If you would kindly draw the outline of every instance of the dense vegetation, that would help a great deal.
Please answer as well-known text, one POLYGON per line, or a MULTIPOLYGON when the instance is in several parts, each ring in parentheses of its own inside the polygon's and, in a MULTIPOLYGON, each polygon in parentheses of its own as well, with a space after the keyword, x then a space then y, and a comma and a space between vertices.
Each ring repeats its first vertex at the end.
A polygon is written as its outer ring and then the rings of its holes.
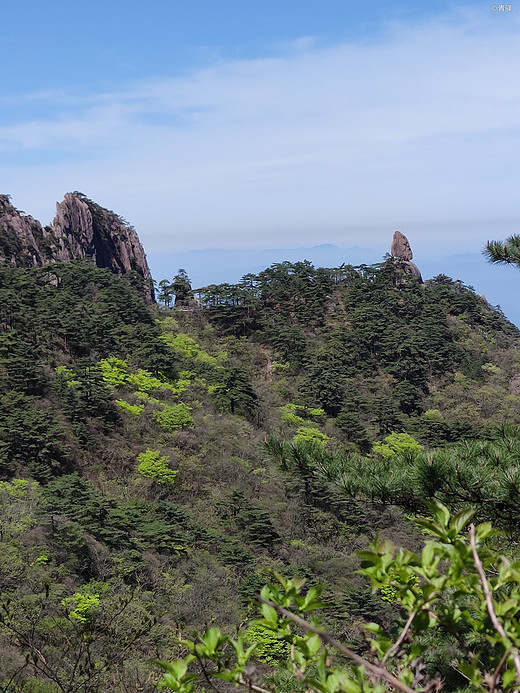
MULTIPOLYGON (((257 644, 256 684, 281 691, 306 690, 269 666, 287 660, 288 647, 254 625, 251 601, 274 573, 306 579, 308 588, 324 582, 322 626, 357 652, 370 654, 363 623, 374 621, 386 632, 400 627, 404 614, 394 593, 373 593, 356 554, 378 536, 420 554, 425 538, 413 527, 412 516, 424 513, 424 498, 436 498, 455 513, 471 504, 479 521, 495 520, 504 531, 492 547, 514 556, 519 504, 520 397, 513 383, 520 370, 518 330, 469 288, 442 275, 421 286, 393 260, 374 266, 316 269, 308 263, 282 263, 232 285, 211 286, 193 295, 186 272, 160 284, 163 308, 146 305, 141 276, 131 272, 119 277, 86 263, 59 264, 35 269, 0 268, 0 692, 42 693, 154 691, 161 673, 152 660, 172 660, 187 653, 179 639, 213 624, 229 635, 243 629, 247 644, 257 644)), ((428 648, 427 680, 442 680, 445 690, 463 690, 466 680, 453 663, 461 646, 440 628, 428 648)))

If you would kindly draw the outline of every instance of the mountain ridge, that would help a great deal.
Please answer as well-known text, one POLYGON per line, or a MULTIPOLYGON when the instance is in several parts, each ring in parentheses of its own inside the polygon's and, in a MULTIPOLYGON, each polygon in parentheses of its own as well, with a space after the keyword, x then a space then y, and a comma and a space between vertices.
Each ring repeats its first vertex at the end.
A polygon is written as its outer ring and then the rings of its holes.
MULTIPOLYGON (((377 263, 381 260, 384 252, 358 246, 342 248, 333 244, 321 244, 316 246, 294 248, 246 249, 200 249, 174 253, 159 253, 149 252, 148 256, 153 276, 159 278, 168 277, 180 267, 185 268, 194 286, 198 287, 213 284, 238 282, 244 274, 257 273, 271 264, 287 260, 292 262, 310 260, 315 266, 336 267, 343 263, 356 265, 377 263)), ((516 297, 519 279, 514 267, 505 267, 500 270, 486 262, 481 253, 458 253, 434 256, 421 252, 415 254, 423 277, 427 279, 444 274, 473 287, 480 294, 484 294, 491 305, 498 305, 515 325, 520 326, 520 311, 516 297)))
MULTIPOLYGON (((40 267, 53 262, 70 262, 74 260, 91 259, 97 267, 110 269, 114 274, 122 274, 131 270, 137 271, 151 287, 151 275, 144 249, 134 228, 118 215, 98 205, 78 191, 65 194, 63 201, 56 204, 56 216, 50 225, 44 226, 36 219, 17 210, 12 204, 8 195, 0 195, 0 264, 22 267, 40 267)), ((149 296, 153 301, 153 291, 150 287, 149 296)))
MULTIPOLYGON (((155 693, 160 673, 151 659, 170 659, 179 653, 178 638, 212 624, 230 634, 252 621, 248 604, 274 572, 327 585, 323 624, 357 652, 366 651, 365 620, 395 632, 402 617, 396 605, 377 596, 360 576, 357 550, 378 536, 418 553, 423 540, 407 519, 422 510, 422 498, 438 497, 457 511, 462 504, 475 504, 483 521, 498 508, 502 526, 517 535, 519 507, 517 437, 496 446, 497 429, 515 432, 520 421, 519 356, 520 333, 470 289, 443 276, 423 284, 404 274, 398 257, 373 266, 317 268, 306 262, 275 264, 237 286, 215 286, 187 307, 148 305, 132 273, 119 276, 86 261, 60 262, 42 267, 0 266, 0 585, 3 619, 0 630, 0 687, 13 693, 61 693, 77 689, 89 693, 155 693), (349 484, 333 485, 335 469, 349 484)), ((451 675, 452 641, 438 637, 430 650, 450 653, 431 666, 447 681, 451 675)), ((296 693, 288 686, 259 678, 263 690, 296 693)), ((462 693, 457 680, 444 691, 462 693)))

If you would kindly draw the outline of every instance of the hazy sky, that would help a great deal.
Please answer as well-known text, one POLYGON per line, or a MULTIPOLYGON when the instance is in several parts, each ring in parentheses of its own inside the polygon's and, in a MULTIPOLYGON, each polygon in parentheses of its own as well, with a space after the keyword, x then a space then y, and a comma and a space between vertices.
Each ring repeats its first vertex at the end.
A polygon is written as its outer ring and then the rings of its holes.
POLYGON ((81 2, 56 0, 0 0, 1 89, 0 94, 0 192, 11 194, 15 205, 48 224, 65 192, 79 190, 132 222, 150 254, 215 247, 240 248, 294 247, 322 243, 387 248, 393 230, 402 229, 418 252, 436 254, 445 242, 451 252, 479 251, 486 240, 519 231, 518 168, 520 149, 520 5, 494 7, 488 2, 425 2, 401 0, 119 0, 81 2))

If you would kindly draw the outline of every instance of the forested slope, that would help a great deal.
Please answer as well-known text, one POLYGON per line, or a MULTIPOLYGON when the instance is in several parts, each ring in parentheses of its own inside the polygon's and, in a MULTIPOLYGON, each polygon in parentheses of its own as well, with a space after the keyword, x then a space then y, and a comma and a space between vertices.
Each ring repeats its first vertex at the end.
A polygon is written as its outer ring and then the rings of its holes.
MULTIPOLYGON (((390 260, 378 266, 329 270, 303 263, 275 265, 235 286, 210 287, 183 298, 177 309, 146 305, 141 276, 130 271, 120 277, 86 263, 58 263, 37 269, 0 268, 0 377, 2 414, 0 422, 0 691, 37 693, 154 690, 160 674, 150 660, 175 657, 179 635, 214 622, 230 632, 248 623, 249 601, 274 572, 326 583, 324 621, 333 633, 360 650, 365 647, 360 625, 368 618, 389 627, 400 617, 392 602, 374 594, 356 571, 360 564, 355 555, 377 532, 412 549, 421 549, 422 539, 402 513, 421 510, 423 497, 440 492, 446 503, 473 502, 485 516, 487 493, 500 494, 502 525, 513 530, 518 499, 515 471, 520 403, 513 377, 520 372, 518 330, 470 289, 443 276, 422 286, 390 260), (463 488, 460 462, 469 444, 487 477, 469 477, 461 498, 452 489, 463 488), (434 471, 427 483, 424 466, 434 471)), ((441 645, 438 666, 450 677, 441 645)))

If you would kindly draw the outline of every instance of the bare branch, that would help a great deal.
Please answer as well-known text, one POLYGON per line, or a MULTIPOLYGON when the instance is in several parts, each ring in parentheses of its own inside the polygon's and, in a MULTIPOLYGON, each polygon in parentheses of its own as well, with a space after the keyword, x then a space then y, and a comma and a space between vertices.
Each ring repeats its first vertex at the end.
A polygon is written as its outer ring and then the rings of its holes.
POLYGON ((496 686, 500 672, 508 657, 511 653, 508 649, 504 654, 501 660, 496 668, 493 676, 492 683, 490 690, 490 693, 495 693, 496 686))
POLYGON ((202 671, 204 678, 209 686, 213 690, 217 693, 221 693, 220 689, 214 685, 209 676, 205 668, 204 663, 198 652, 196 646, 194 649, 194 653, 197 659, 202 671))
POLYGON ((15 671, 5 685, 0 688, 0 692, 3 693, 8 693, 11 689, 11 685, 14 681, 17 675, 24 669, 28 666, 29 666, 28 662, 25 662, 22 666, 15 671))
POLYGON ((241 676, 238 681, 239 684, 243 686, 247 686, 250 690, 256 691, 258 693, 272 693, 272 692, 268 690, 255 685, 251 682, 245 679, 241 676))
POLYGON ((386 663, 387 659, 392 655, 398 651, 403 643, 407 636, 413 621, 418 612, 417 610, 413 610, 410 614, 408 619, 399 637, 396 641, 387 651, 382 661, 383 664, 386 663))
POLYGON ((273 608, 279 613, 297 625, 308 631, 315 633, 321 638, 321 640, 337 650, 359 665, 364 667, 368 671, 379 678, 384 680, 389 684, 403 693, 418 693, 412 689, 398 679, 386 669, 380 666, 376 665, 360 656, 326 633, 317 628, 308 622, 277 604, 267 600, 260 599, 260 602, 268 605, 273 608))
MULTIPOLYGON (((487 610, 494 628, 503 639, 509 640, 504 628, 500 622, 495 612, 491 590, 488 583, 483 566, 477 551, 475 526, 472 522, 469 529, 469 535, 472 552, 475 565, 480 578, 485 597, 486 605, 487 610)), ((512 654, 518 681, 520 682, 520 657, 517 650, 510 650, 512 654)))

